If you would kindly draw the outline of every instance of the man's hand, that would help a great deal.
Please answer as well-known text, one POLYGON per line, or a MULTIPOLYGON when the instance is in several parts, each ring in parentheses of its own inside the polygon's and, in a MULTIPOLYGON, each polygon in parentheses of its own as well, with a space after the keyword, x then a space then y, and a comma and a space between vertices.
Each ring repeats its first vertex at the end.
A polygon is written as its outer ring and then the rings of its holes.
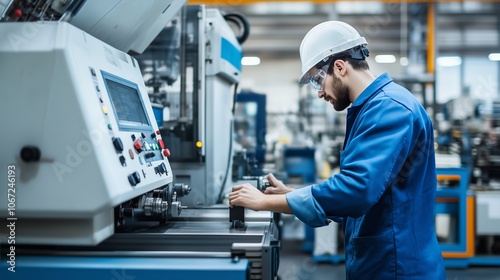
POLYGON ((287 202, 285 194, 293 190, 284 185, 281 181, 277 180, 271 173, 267 177, 271 185, 266 188, 265 194, 252 185, 248 183, 234 186, 231 193, 229 195, 229 203, 230 207, 239 206, 245 207, 257 211, 263 210, 282 213, 293 214, 287 202), (266 195, 268 194, 274 194, 272 195, 266 195))
POLYGON ((291 191, 292 191, 292 189, 285 186, 282 182, 282 181, 276 179, 272 173, 271 173, 266 176, 270 184, 270 186, 266 188, 265 193, 266 194, 285 194, 291 191))
POLYGON ((267 196, 262 193, 255 187, 248 183, 239 185, 233 186, 232 191, 229 195, 229 201, 230 207, 238 206, 242 206, 256 211, 262 210, 266 210, 265 201, 267 196))

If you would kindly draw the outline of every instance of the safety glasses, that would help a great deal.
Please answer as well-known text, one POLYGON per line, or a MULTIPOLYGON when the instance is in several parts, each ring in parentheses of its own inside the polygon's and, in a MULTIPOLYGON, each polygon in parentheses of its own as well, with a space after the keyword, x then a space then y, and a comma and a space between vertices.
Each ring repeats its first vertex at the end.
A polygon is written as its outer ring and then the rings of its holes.
POLYGON ((324 81, 326 77, 329 65, 330 64, 327 64, 320 69, 309 79, 309 83, 317 92, 322 91, 323 91, 324 87, 324 81))

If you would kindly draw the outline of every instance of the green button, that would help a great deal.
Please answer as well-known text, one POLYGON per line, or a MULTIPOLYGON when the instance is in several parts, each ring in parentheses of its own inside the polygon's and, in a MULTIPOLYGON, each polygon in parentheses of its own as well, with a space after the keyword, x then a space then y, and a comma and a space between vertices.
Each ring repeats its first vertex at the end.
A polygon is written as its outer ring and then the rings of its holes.
POLYGON ((109 130, 112 130, 112 126, 113 125, 109 124, 107 126, 109 130))

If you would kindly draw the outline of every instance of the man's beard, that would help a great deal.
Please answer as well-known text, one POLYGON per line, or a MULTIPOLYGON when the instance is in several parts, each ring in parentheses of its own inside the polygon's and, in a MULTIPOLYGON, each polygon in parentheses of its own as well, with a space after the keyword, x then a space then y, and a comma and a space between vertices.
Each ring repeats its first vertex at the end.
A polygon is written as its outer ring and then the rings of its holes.
POLYGON ((344 85, 340 79, 333 73, 333 92, 336 100, 333 104, 335 110, 338 111, 342 111, 348 107, 351 103, 350 99, 349 98, 349 91, 348 87, 344 85))

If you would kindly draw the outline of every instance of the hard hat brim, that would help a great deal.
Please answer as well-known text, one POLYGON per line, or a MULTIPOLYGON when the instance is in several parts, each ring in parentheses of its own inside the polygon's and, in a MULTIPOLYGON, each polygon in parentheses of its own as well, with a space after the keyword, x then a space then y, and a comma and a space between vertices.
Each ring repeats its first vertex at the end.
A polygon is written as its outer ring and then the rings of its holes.
POLYGON ((310 71, 306 72, 300 77, 299 81, 299 85, 304 85, 308 83, 311 77, 308 72, 310 71))

